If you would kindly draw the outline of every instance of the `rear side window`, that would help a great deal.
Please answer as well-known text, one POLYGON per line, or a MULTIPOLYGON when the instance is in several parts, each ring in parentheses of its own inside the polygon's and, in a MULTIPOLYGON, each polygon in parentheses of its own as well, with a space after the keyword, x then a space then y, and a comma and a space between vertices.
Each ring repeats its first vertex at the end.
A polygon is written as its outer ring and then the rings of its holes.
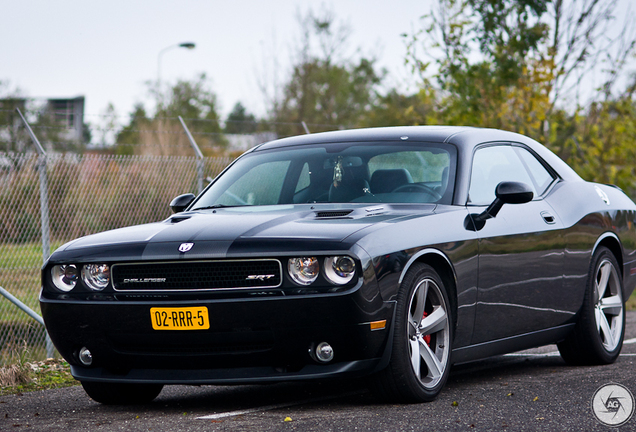
POLYGON ((531 176, 538 195, 543 195, 555 178, 552 175, 537 159, 537 158, 528 151, 522 148, 516 148, 516 150, 521 157, 522 160, 527 167, 530 175, 531 176))

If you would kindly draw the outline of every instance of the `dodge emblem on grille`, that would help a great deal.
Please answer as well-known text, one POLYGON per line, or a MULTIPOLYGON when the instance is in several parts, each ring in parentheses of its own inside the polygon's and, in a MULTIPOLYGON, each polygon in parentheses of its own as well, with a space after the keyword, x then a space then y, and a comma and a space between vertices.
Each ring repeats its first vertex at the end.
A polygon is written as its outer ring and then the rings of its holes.
POLYGON ((178 247, 179 252, 184 253, 190 251, 194 245, 194 243, 183 243, 178 247))

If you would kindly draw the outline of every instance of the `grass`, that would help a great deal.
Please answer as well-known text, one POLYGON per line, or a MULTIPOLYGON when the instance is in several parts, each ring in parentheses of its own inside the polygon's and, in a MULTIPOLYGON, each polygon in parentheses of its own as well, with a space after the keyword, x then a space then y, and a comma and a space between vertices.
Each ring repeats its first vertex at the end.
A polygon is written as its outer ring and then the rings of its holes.
POLYGON ((43 361, 29 362, 21 364, 18 363, 0 368, 0 396, 57 388, 69 387, 77 385, 80 383, 72 377, 68 363, 61 359, 48 359, 43 361))
MULTIPOLYGON (((0 285, 39 314, 38 294, 41 286, 40 275, 42 263, 42 245, 38 241, 20 244, 6 243, 0 243, 0 285)), ((4 298, 0 296, 0 324, 17 323, 29 323, 33 320, 4 298)), ((62 242, 56 241, 51 244, 51 252, 59 247, 62 242)))
POLYGON ((51 358, 41 361, 29 360, 39 355, 29 349, 26 344, 19 349, 15 348, 11 350, 11 359, 4 366, 0 367, 0 396, 5 395, 56 388, 67 387, 79 384, 71 375, 69 365, 64 359, 51 358))
POLYGON ((626 309, 629 310, 636 310, 636 289, 632 294, 630 298, 627 300, 626 305, 626 309))

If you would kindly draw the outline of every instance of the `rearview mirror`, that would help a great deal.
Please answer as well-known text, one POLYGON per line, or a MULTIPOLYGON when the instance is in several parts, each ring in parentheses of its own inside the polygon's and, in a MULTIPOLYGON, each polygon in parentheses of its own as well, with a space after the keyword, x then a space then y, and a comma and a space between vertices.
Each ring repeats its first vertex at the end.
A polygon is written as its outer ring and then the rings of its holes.
POLYGON ((170 203, 170 207, 173 212, 177 213, 181 212, 190 205, 194 199, 196 195, 190 193, 180 195, 173 199, 170 203))
POLYGON ((467 218, 465 224, 466 228, 470 230, 476 231, 480 230, 484 227, 486 220, 496 217, 496 216, 504 204, 521 204, 526 203, 532 200, 534 196, 532 189, 527 184, 519 182, 509 182, 505 181, 498 184, 495 190, 495 199, 488 207, 485 211, 480 214, 470 214, 467 218))
POLYGON ((331 158, 324 161, 323 168, 326 169, 330 169, 335 167, 339 160, 343 168, 352 167, 358 167, 363 165, 362 158, 355 156, 347 156, 339 158, 331 158))

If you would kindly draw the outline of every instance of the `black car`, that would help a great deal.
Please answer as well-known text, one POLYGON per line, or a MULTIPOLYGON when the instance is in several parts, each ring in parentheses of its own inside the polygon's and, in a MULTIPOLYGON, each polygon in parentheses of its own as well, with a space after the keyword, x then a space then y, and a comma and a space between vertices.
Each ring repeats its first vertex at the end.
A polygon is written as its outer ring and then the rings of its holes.
POLYGON ((237 159, 198 196, 185 193, 170 203, 175 214, 162 222, 104 232, 71 241, 54 252, 42 269, 41 307, 48 332, 75 377, 94 400, 104 403, 150 402, 166 384, 237 384, 368 376, 375 389, 392 400, 414 402, 434 400, 446 382, 451 365, 556 342, 563 358, 569 364, 613 363, 621 350, 625 326, 625 302, 636 285, 636 206, 618 187, 586 182, 544 146, 524 136, 497 130, 462 127, 398 127, 321 133, 288 138, 262 144, 237 159))

